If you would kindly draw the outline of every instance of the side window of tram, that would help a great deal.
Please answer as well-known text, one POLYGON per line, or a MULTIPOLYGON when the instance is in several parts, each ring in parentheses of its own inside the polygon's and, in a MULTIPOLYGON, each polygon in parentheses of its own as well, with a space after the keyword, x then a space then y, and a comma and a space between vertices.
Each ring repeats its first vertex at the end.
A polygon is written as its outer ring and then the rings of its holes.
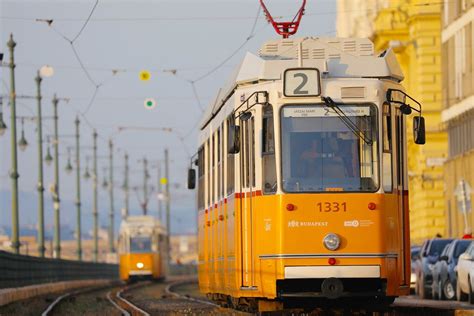
POLYGON ((205 190, 204 183, 205 174, 204 165, 205 161, 204 154, 204 147, 201 147, 198 152, 198 208, 199 210, 204 209, 204 194, 205 190))
POLYGON ((274 129, 273 109, 271 105, 266 105, 263 109, 262 134, 262 159, 263 169, 263 192, 266 194, 275 194, 277 187, 276 171, 275 152, 274 129))
POLYGON ((253 116, 250 120, 244 121, 243 120, 244 138, 243 136, 244 142, 244 169, 245 167, 244 176, 244 187, 246 188, 255 187, 255 135, 254 131, 255 127, 255 121, 253 116))
POLYGON ((383 115, 382 119, 383 131, 383 157, 382 161, 383 173, 383 188, 385 192, 392 192, 393 183, 392 176, 392 140, 391 111, 389 103, 383 103, 383 115))
MULTIPOLYGON (((227 149, 226 151, 226 155, 227 163, 226 161, 227 177, 227 193, 228 195, 233 193, 234 191, 234 180, 235 156, 236 155, 227 153, 227 149)), ((227 139, 227 134, 228 136, 230 126, 233 126, 232 121, 233 123, 233 118, 231 117, 232 115, 226 120, 226 135, 225 139, 227 139)))
POLYGON ((208 138, 205 151, 206 149, 206 172, 207 192, 206 196, 207 198, 205 202, 206 208, 211 204, 211 156, 210 145, 210 141, 208 138))

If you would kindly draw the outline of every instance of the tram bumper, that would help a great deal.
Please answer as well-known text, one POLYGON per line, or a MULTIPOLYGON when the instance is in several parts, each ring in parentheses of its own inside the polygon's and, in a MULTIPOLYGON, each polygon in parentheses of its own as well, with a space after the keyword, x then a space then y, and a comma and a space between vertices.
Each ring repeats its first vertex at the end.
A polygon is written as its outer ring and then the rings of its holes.
POLYGON ((318 297, 322 298, 335 299, 343 297, 368 297, 385 296, 386 292, 386 280, 381 278, 380 266, 374 265, 370 266, 297 266, 285 267, 285 280, 277 280, 277 288, 278 296, 282 298, 298 297, 302 298, 307 297, 318 297))

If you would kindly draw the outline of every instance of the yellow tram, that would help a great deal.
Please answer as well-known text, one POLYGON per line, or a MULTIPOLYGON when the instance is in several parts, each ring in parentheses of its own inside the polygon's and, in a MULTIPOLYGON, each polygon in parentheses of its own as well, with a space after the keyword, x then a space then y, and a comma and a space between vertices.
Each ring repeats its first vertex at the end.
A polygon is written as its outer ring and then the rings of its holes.
POLYGON ((152 279, 163 279, 166 275, 167 260, 166 241, 166 232, 163 226, 161 226, 160 221, 151 216, 130 216, 123 220, 120 227, 119 244, 119 260, 120 279, 126 281, 145 278, 152 279))
MULTIPOLYGON (((200 290, 216 301, 223 301, 234 306, 260 311, 280 309, 293 300, 319 301, 363 299, 388 305, 397 296, 410 294, 410 255, 406 141, 406 116, 413 112, 415 143, 424 144, 424 119, 421 115, 421 105, 406 94, 400 83, 404 77, 391 49, 375 56, 372 42, 367 39, 321 38, 297 38, 276 40, 265 43, 258 56, 248 53, 226 86, 222 88, 206 112, 200 129, 198 154, 193 162, 197 167, 199 247, 198 273, 200 290)), ((195 188, 196 170, 189 169, 188 188, 195 188)))

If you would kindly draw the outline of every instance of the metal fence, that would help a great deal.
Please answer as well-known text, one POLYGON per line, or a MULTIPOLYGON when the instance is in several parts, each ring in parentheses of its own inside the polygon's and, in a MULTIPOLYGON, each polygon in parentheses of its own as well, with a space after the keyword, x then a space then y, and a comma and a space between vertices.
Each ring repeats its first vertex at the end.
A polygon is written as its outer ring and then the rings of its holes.
POLYGON ((118 279, 118 265, 114 264, 98 263, 78 261, 55 259, 35 257, 23 255, 18 255, 2 251, 0 251, 0 288, 6 288, 23 286, 44 283, 75 280, 96 279, 118 279))
POLYGON ((168 271, 170 276, 189 275, 197 275, 197 267, 196 265, 188 264, 179 265, 175 264, 171 264, 169 267, 169 271, 168 271))

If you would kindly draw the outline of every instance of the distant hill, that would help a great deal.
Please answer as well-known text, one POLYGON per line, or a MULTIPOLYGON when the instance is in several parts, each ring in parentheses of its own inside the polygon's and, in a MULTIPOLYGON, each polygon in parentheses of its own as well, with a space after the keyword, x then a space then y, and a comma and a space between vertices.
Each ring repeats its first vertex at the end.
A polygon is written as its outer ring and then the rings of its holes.
MULTIPOLYGON (((21 235, 36 235, 37 211, 37 197, 36 192, 30 192, 20 191, 19 198, 21 235)), ((195 232, 195 217, 196 212, 194 208, 171 208, 171 222, 173 234, 191 234, 195 232)), ((63 199, 61 202, 60 214, 61 226, 61 236, 63 240, 74 239, 74 233, 76 217, 76 208, 74 202, 70 200, 63 199)), ((0 193, 0 230, 4 229, 10 234, 11 218, 11 192, 3 189, 0 193)), ((53 207, 51 197, 48 192, 45 192, 45 231, 48 236, 52 236, 53 222, 53 207)), ((93 221, 90 203, 82 202, 82 224, 83 236, 87 238, 87 233, 92 229, 93 221)), ((100 226, 106 227, 108 224, 108 200, 99 200, 105 204, 99 210, 99 220, 100 226)), ((121 200, 119 197, 115 207, 115 231, 118 232, 120 226, 121 216, 120 212, 121 200)), ((156 206, 151 202, 150 211, 150 215, 157 215, 156 206)), ((130 213, 133 214, 140 214, 141 212, 137 205, 130 213)))

